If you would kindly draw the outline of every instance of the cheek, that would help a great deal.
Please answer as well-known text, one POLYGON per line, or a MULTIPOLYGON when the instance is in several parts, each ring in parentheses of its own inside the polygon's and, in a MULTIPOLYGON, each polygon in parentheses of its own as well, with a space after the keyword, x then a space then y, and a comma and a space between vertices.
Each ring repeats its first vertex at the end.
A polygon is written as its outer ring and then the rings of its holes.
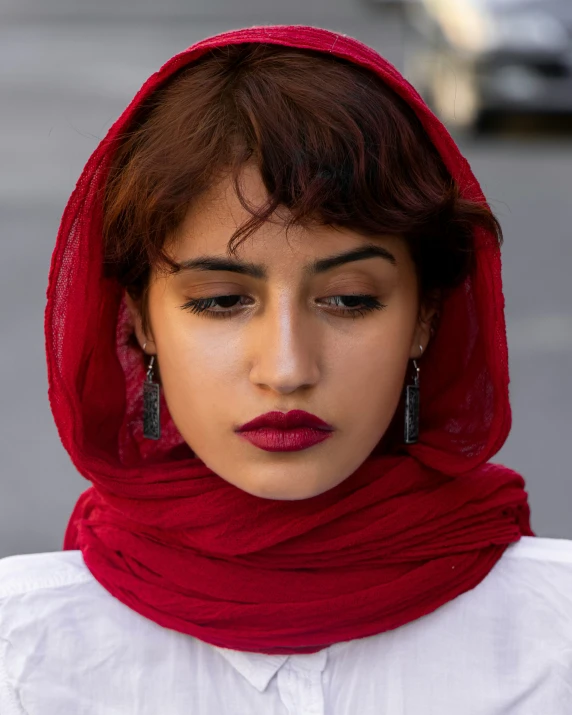
POLYGON ((357 330, 351 340, 344 335, 331 335, 332 343, 328 352, 332 357, 330 370, 340 402, 348 406, 362 424, 376 424, 383 428, 387 426, 397 407, 406 375, 415 325, 415 313, 405 301, 403 305, 392 302, 384 314, 371 321, 367 330, 357 330))
POLYGON ((162 386, 170 412, 179 429, 186 432, 185 425, 205 424, 205 418, 228 400, 228 389, 236 374, 237 358, 239 352, 229 340, 229 335, 222 325, 220 331, 206 325, 202 330, 202 321, 182 310, 160 304, 155 307, 153 318, 153 332, 158 350, 162 386))

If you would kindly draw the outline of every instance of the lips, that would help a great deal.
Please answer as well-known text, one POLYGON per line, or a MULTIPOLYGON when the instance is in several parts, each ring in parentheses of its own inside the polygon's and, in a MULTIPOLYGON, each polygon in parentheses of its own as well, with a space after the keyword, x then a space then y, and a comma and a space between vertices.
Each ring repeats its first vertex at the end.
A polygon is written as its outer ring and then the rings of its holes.
POLYGON ((334 427, 316 416, 301 410, 294 410, 287 413, 275 411, 264 414, 246 423, 236 430, 241 436, 252 444, 266 451, 275 452, 288 452, 306 449, 327 439, 332 435, 334 427))
POLYGON ((333 431, 333 426, 324 421, 315 415, 301 410, 293 410, 286 413, 274 411, 263 414, 244 424, 235 431, 242 432, 261 429, 282 430, 289 430, 303 428, 309 428, 322 431, 329 432, 333 431))

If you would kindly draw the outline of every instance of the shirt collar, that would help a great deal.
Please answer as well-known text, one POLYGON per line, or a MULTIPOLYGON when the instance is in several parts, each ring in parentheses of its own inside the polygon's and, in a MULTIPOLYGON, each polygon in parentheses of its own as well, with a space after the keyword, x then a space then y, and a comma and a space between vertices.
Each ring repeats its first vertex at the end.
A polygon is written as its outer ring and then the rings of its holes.
POLYGON ((245 678, 260 692, 264 691, 275 674, 290 656, 286 655, 270 655, 259 653, 238 651, 215 646, 211 646, 216 650, 245 678))
POLYGON ((279 655, 269 655, 260 653, 236 651, 212 645, 211 647, 218 651, 247 681, 261 693, 266 689, 270 681, 281 667, 289 660, 295 670, 323 672, 328 660, 328 647, 315 653, 309 654, 279 655))

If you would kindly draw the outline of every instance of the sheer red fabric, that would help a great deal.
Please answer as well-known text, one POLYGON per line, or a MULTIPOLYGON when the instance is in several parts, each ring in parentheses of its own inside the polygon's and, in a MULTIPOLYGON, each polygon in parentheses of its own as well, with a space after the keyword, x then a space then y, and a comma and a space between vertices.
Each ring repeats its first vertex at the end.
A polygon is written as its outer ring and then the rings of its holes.
POLYGON ((64 211, 51 266, 45 322, 50 401, 62 442, 80 473, 93 485, 81 495, 68 524, 63 549, 80 549, 91 573, 117 600, 159 624, 225 648, 270 653, 314 652, 334 643, 381 633, 421 617, 476 586, 484 579, 509 545, 532 532, 524 479, 510 469, 488 463, 505 441, 510 428, 509 383, 500 254, 496 238, 482 230, 476 233, 478 252, 476 272, 445 302, 439 329, 422 360, 420 441, 401 456, 372 454, 360 468, 336 488, 303 501, 269 501, 245 493, 217 476, 187 448, 162 402, 162 438, 157 442, 143 439, 141 420, 144 367, 140 352, 127 341, 132 330, 119 284, 102 277, 101 190, 114 148, 140 102, 174 72, 215 46, 260 41, 332 53, 373 70, 413 107, 466 197, 485 201, 474 175, 448 133, 398 71, 370 48, 346 36, 307 26, 267 26, 238 30, 206 39, 172 58, 146 82, 90 158, 64 211))

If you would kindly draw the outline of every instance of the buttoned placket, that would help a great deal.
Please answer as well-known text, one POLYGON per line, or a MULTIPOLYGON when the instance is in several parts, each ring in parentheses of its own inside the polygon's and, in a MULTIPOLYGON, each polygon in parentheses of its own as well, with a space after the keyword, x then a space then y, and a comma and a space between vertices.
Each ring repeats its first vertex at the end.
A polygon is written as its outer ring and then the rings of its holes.
POLYGON ((280 697, 287 710, 289 715, 325 715, 324 708, 323 672, 327 663, 328 654, 326 649, 313 654, 301 654, 291 655, 279 670, 277 674, 277 683, 280 697))

